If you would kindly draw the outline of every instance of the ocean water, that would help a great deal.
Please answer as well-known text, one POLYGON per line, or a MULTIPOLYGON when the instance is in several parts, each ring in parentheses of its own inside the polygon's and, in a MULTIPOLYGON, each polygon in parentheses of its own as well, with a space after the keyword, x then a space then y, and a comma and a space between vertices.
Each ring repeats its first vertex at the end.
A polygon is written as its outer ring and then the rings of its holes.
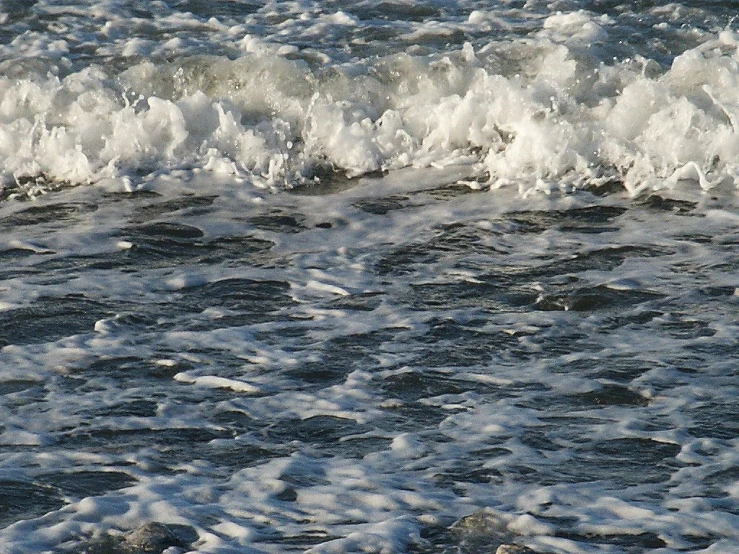
POLYGON ((739 36, 735 2, 403 0, 190 1, 0 1, 0 553, 362 553, 538 553, 739 552, 739 36))

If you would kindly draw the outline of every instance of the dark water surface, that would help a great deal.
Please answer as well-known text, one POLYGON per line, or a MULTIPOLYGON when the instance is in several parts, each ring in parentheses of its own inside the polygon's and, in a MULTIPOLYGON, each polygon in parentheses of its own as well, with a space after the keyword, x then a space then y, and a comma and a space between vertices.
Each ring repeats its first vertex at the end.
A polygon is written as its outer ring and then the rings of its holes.
POLYGON ((739 516, 733 493, 736 458, 736 312, 734 214, 708 195, 676 201, 656 196, 634 200, 578 194, 534 201, 532 210, 511 196, 507 209, 490 193, 458 188, 409 188, 401 195, 365 197, 357 188, 324 196, 282 195, 261 205, 220 212, 218 196, 101 195, 80 204, 80 188, 24 204, 4 204, 0 224, 26 236, 26 244, 5 249, 4 290, 15 293, 0 322, 2 349, 3 468, 12 476, 0 482, 4 526, 95 497, 104 500, 97 509, 143 510, 152 494, 193 518, 187 523, 202 531, 240 506, 270 518, 253 541, 260 547, 299 550, 340 535, 378 512, 417 516, 423 552, 485 552, 503 542, 527 543, 540 552, 574 550, 637 552, 662 547, 689 551, 721 541, 722 534, 696 517, 731 519, 739 516), (515 530, 504 535, 473 527, 444 528, 458 516, 485 508, 515 530), (271 479, 268 493, 232 498, 245 471, 250 479, 271 479), (76 252, 69 235, 84 246, 88 233, 114 247, 102 252, 76 252), (314 495, 331 499, 322 517, 310 516, 314 495), (532 532, 508 521, 522 513, 536 519, 532 532), (355 498, 347 469, 365 476, 355 498), (102 229, 89 219, 109 217, 120 223, 102 229), (364 514, 352 507, 379 494, 364 514))

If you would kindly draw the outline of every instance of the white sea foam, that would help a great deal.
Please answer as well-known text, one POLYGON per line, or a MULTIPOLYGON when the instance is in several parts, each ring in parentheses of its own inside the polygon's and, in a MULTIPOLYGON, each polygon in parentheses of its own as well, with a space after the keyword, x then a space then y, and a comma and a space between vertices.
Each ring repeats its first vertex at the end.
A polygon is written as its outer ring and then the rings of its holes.
MULTIPOLYGON (((12 76, 0 78, 0 149, 5 183, 87 182, 136 181, 163 168, 203 168, 214 173, 246 177, 253 185, 279 188, 315 180, 327 171, 356 175, 379 170, 461 164, 496 188, 513 182, 523 190, 560 188, 621 180, 629 192, 672 187, 682 181, 695 182, 700 188, 735 187, 739 99, 736 94, 739 71, 736 34, 726 30, 677 56, 668 67, 641 56, 613 61, 592 46, 609 42, 614 19, 581 11, 550 15, 532 37, 463 45, 460 49, 424 55, 395 54, 316 67, 290 50, 250 35, 238 57, 181 55, 170 61, 132 61, 122 72, 97 65, 71 70, 54 61, 17 65, 12 76)), ((330 29, 339 29, 357 22, 341 12, 323 18, 330 29)), ((234 26, 217 31, 237 38, 243 29, 234 26)))

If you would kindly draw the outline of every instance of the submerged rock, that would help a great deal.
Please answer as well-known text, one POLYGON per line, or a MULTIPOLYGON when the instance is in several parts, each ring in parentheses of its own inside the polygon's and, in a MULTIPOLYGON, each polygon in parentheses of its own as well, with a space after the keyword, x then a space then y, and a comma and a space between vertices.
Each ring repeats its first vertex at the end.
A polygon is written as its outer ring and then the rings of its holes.
POLYGON ((536 552, 527 547, 514 544, 503 544, 498 547, 495 554, 534 554, 536 552))
POLYGON ((189 542, 187 542, 180 536, 169 526, 159 523, 151 522, 129 533, 125 538, 126 545, 133 552, 150 554, 158 554, 170 547, 174 546, 183 548, 189 546, 189 542))
POLYGON ((164 524, 156 522, 150 522, 122 536, 116 536, 105 533, 102 537, 92 540, 82 549, 83 554, 161 554, 166 550, 172 547, 188 549, 197 538, 197 532, 191 527, 184 525, 164 524))
POLYGON ((517 532, 511 530, 509 518, 490 509, 481 509, 456 521, 449 529, 457 536, 457 543, 462 552, 478 553, 491 552, 498 554, 537 554, 530 548, 519 544, 520 537, 517 532))

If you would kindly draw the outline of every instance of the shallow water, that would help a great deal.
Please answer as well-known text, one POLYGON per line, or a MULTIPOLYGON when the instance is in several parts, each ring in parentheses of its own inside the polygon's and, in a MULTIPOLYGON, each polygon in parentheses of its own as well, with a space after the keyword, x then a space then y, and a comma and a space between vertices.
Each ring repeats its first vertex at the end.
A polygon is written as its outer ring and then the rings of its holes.
POLYGON ((300 550, 359 534, 358 545, 380 539, 393 550, 486 552, 501 536, 444 529, 457 518, 487 507, 512 528, 515 539, 543 552, 685 550, 734 545, 736 450, 735 316, 737 301, 733 247, 737 214, 732 197, 693 196, 691 200, 600 198, 587 193, 529 199, 425 182, 428 175, 407 174, 394 183, 379 179, 324 196, 267 195, 255 206, 211 195, 168 197, 152 194, 96 194, 78 187, 28 203, 3 205, 3 225, 21 228, 28 243, 3 250, 13 269, 4 270, 3 367, 3 498, 9 508, 2 537, 10 550, 32 544, 74 549, 81 537, 103 528, 131 529, 144 519, 164 520, 196 527, 205 551, 251 548, 269 551, 300 550), (366 526, 373 523, 396 527, 377 532, 366 526))
POLYGON ((353 552, 484 553, 508 543, 543 553, 610 552, 729 552, 739 549, 737 338, 739 210, 736 193, 737 53, 731 3, 459 2, 118 2, 2 3, 0 75, 0 552, 123 553, 159 532, 156 552, 353 552))

